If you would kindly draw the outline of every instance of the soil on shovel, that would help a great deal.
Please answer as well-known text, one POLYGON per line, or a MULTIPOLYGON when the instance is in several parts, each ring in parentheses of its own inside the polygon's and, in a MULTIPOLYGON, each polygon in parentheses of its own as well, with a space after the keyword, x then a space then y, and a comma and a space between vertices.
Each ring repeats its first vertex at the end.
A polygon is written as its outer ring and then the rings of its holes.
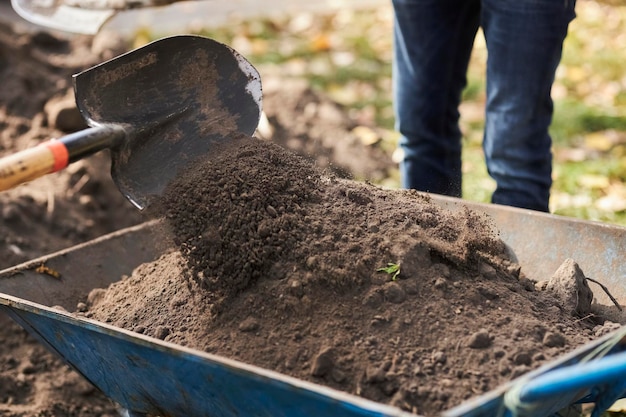
POLYGON ((91 293, 82 314, 136 332, 277 371, 425 415, 434 415, 493 388, 591 340, 606 328, 571 314, 553 292, 537 291, 507 254, 487 216, 465 209, 453 213, 439 208, 425 195, 409 191, 389 190, 337 177, 271 142, 242 136, 217 146, 209 159, 202 161, 170 188, 159 209, 179 247, 154 262, 139 266, 130 277, 91 293))

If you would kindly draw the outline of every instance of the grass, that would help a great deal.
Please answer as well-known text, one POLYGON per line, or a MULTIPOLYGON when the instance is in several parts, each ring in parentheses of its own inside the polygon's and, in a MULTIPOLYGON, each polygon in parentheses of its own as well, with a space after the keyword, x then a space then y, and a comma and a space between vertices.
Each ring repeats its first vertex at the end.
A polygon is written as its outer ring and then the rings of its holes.
MULTIPOLYGON (((626 43, 626 4, 619 2, 603 3, 582 0, 577 3, 578 17, 572 22, 553 90, 555 113, 551 131, 553 137, 554 177, 551 211, 556 214, 626 226, 626 64, 623 47, 626 43)), ((281 77, 305 77, 313 87, 322 91, 370 123, 388 131, 381 146, 392 156, 397 136, 393 129, 394 118, 391 97, 392 12, 390 7, 380 7, 375 10, 341 10, 333 14, 318 16, 305 13, 294 16, 281 16, 234 22, 223 28, 207 28, 200 33, 230 45, 244 55, 263 73, 279 73, 281 77)), ((463 167, 464 173, 464 199, 487 203, 495 186, 486 171, 481 145, 484 118, 486 48, 481 33, 477 36, 468 74, 468 84, 463 95, 461 126, 464 133, 463 167)), ((398 186, 396 175, 384 184, 398 186)), ((139 39, 154 37, 150 32, 139 34, 139 39)))

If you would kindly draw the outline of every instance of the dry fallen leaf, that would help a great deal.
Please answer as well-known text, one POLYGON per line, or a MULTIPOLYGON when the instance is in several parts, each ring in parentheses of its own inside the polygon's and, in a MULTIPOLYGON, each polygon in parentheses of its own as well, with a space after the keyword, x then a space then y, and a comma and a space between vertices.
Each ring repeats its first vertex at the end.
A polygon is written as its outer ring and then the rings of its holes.
POLYGON ((351 130, 352 135, 353 134, 359 139, 362 144, 366 146, 370 146, 376 144, 381 138, 379 134, 373 129, 369 127, 365 126, 358 126, 351 130))
POLYGON ((598 132, 593 132, 585 135, 584 140, 586 146, 592 149, 600 151, 606 151, 610 150, 613 145, 613 143, 609 136, 603 131, 598 132))
POLYGON ((579 177, 577 182, 581 187, 593 189, 604 189, 610 185, 610 181, 608 177, 602 175, 590 174, 584 174, 579 177))

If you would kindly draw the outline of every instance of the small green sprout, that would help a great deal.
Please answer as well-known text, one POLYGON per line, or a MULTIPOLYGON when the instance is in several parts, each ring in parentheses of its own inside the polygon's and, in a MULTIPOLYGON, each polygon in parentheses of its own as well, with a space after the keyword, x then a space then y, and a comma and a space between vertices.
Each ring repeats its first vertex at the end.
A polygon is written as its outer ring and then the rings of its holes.
POLYGON ((388 263, 386 267, 382 267, 378 269, 377 268, 377 272, 384 272, 390 275, 392 275, 391 279, 392 281, 396 281, 398 276, 400 273, 400 264, 392 263, 388 263))

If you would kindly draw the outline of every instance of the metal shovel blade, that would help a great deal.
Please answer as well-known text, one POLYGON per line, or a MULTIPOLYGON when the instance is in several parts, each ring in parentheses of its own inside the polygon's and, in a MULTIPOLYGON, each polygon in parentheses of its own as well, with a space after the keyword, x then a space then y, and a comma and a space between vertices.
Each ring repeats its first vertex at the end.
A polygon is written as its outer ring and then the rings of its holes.
POLYGON ((260 119, 262 94, 260 77, 257 71, 244 57, 228 46, 201 36, 184 35, 164 38, 75 75, 74 82, 76 101, 79 109, 89 126, 112 125, 124 126, 127 138, 111 149, 113 179, 122 193, 141 210, 148 205, 152 197, 160 194, 168 183, 195 159, 210 152, 212 143, 226 139, 234 133, 253 134, 260 119))

